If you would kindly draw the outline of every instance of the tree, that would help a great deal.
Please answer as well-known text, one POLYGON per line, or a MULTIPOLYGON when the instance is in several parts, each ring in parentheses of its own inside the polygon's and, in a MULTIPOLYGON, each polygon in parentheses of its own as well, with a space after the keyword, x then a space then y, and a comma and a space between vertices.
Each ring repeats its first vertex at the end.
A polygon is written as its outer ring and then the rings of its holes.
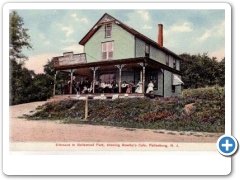
POLYGON ((12 105, 31 102, 35 101, 39 101, 46 100, 52 96, 53 81, 53 77, 54 71, 52 67, 44 67, 46 74, 35 74, 34 71, 29 70, 23 66, 24 61, 28 59, 26 55, 22 54, 22 49, 25 47, 32 50, 32 46, 30 43, 30 37, 27 33, 28 29, 23 27, 24 23, 22 18, 18 15, 16 11, 10 12, 10 24, 9 28, 10 32, 10 87, 10 105, 12 105))
POLYGON ((9 35, 10 40, 9 38, 10 45, 9 43, 10 55, 10 60, 20 61, 18 62, 21 63, 22 63, 29 58, 23 54, 22 53, 22 49, 25 47, 29 49, 32 49, 32 45, 30 43, 30 37, 27 33, 28 29, 23 27, 24 25, 23 19, 20 17, 16 11, 12 11, 10 14, 9 35))
POLYGON ((188 54, 183 54, 179 55, 184 59, 181 65, 181 70, 183 73, 182 79, 183 79, 185 89, 186 88, 195 88, 209 86, 217 85, 224 86, 224 82, 225 76, 224 71, 225 73, 225 63, 223 62, 218 62, 216 57, 211 58, 205 53, 201 55, 200 54, 196 55, 192 55, 188 54))
POLYGON ((52 96, 53 90, 52 86, 53 82, 53 77, 49 75, 45 74, 37 74, 33 79, 32 83, 27 90, 29 92, 28 99, 31 101, 41 101, 46 100, 52 96))
MULTIPOLYGON (((68 80, 70 78, 69 75, 70 77, 69 73, 65 72, 65 73, 60 71, 60 72, 57 73, 56 89, 56 93, 55 91, 56 94, 60 94, 64 93, 62 91, 64 84, 64 82, 68 80)), ((53 61, 48 60, 48 61, 44 66, 44 71, 46 74, 51 76, 52 77, 54 76, 56 72, 53 67, 53 61)))
POLYGON ((16 11, 12 11, 9 16, 10 16, 9 33, 10 42, 9 46, 10 52, 9 60, 10 66, 10 105, 22 103, 29 102, 28 96, 29 92, 28 93, 27 88, 31 85, 33 76, 36 74, 32 71, 30 71, 22 66, 23 63, 27 58, 22 52, 23 47, 27 47, 28 49, 32 49, 32 46, 29 41, 30 41, 30 37, 27 33, 28 29, 24 28, 23 29, 24 22, 23 24, 23 19, 18 15, 16 11))

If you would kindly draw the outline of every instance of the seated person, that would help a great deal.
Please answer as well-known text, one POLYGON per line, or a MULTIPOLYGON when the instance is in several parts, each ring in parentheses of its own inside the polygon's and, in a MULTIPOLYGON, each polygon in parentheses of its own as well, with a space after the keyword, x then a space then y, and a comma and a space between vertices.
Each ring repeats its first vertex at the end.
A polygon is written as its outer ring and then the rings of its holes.
POLYGON ((132 81, 129 83, 130 93, 134 93, 135 91, 135 86, 133 81, 132 81))
POLYGON ((142 93, 142 82, 140 80, 137 85, 137 87, 135 91, 135 93, 142 93))
POLYGON ((122 91, 122 93, 126 93, 127 87, 128 89, 128 85, 125 80, 124 82, 123 80, 123 84, 121 85, 122 91))
POLYGON ((147 87, 146 93, 152 93, 153 91, 154 84, 153 84, 151 80, 148 85, 148 89, 147 87))
POLYGON ((95 83, 95 92, 96 94, 99 90, 99 83, 100 85, 99 80, 96 80, 95 83))
POLYGON ((88 89, 87 86, 84 86, 82 91, 80 92, 83 94, 87 94, 88 93, 88 89))
POLYGON ((118 91, 118 85, 114 79, 111 84, 112 88, 112 93, 117 93, 118 91))
POLYGON ((81 79, 78 86, 79 86, 79 91, 81 94, 83 90, 85 85, 85 82, 82 77, 81 79))
POLYGON ((99 85, 99 93, 102 93, 105 87, 105 83, 101 81, 101 80, 100 78, 99 85))
POLYGON ((104 93, 105 92, 106 93, 110 93, 111 91, 112 86, 111 86, 110 82, 109 82, 105 83, 104 93))
POLYGON ((91 85, 87 90, 88 90, 88 93, 92 93, 93 87, 92 83, 93 84, 92 82, 91 85))

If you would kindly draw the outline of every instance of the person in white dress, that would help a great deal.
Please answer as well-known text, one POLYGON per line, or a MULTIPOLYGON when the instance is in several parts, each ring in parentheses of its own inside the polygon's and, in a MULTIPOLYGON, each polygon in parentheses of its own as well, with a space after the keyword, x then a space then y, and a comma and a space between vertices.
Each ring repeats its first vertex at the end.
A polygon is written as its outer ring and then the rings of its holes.
POLYGON ((150 81, 148 85, 148 87, 146 91, 146 93, 154 92, 153 91, 154 83, 153 85, 152 81, 150 81))
POLYGON ((140 80, 137 85, 137 87, 135 91, 135 93, 142 93, 142 82, 140 80))

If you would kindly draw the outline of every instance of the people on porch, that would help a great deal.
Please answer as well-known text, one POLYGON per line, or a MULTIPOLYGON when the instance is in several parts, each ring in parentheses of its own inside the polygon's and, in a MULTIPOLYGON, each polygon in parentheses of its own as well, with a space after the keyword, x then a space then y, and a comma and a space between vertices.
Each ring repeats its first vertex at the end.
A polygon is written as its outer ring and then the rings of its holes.
POLYGON ((128 89, 128 85, 125 80, 124 82, 123 80, 122 86, 121 84, 122 92, 122 93, 126 93, 127 87, 128 89))
POLYGON ((93 89, 93 82, 91 82, 91 84, 89 88, 88 89, 88 93, 92 93, 93 89))
POLYGON ((88 78, 86 78, 84 84, 87 88, 90 88, 91 84, 91 83, 88 78))
POLYGON ((142 93, 142 83, 139 79, 139 81, 137 85, 137 89, 136 87, 135 93, 142 93))
POLYGON ((130 91, 130 93, 134 93, 135 91, 135 85, 133 81, 130 81, 129 85, 130 91))
POLYGON ((153 84, 151 80, 148 85, 148 89, 147 87, 146 93, 152 93, 153 91, 154 84, 153 84))
POLYGON ((92 92, 92 88, 90 87, 92 87, 92 83, 90 82, 88 78, 87 77, 83 83, 82 82, 83 88, 84 89, 80 92, 84 94, 89 93, 90 89, 92 92))
POLYGON ((81 78, 79 84, 79 91, 81 94, 83 90, 85 85, 85 80, 84 82, 83 78, 81 78))
POLYGON ((111 84, 112 88, 112 93, 117 93, 118 91, 118 85, 114 79, 111 84))
POLYGON ((81 92, 83 94, 87 94, 88 93, 88 89, 85 85, 83 89, 81 92))
POLYGON ((103 91, 105 87, 105 83, 101 81, 103 80, 99 79, 99 93, 103 93, 103 91))
POLYGON ((104 88, 104 93, 110 93, 112 88, 112 87, 109 81, 105 83, 104 88))

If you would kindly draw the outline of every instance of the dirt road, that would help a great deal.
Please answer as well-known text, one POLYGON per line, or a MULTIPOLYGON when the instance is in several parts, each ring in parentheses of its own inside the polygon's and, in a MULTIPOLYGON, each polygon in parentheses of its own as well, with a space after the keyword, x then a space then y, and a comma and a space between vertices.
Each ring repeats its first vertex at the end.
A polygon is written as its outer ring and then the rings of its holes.
POLYGON ((65 142, 75 142, 73 141, 82 142, 216 142, 218 138, 222 134, 201 133, 179 132, 160 130, 129 129, 127 128, 114 127, 102 126, 86 125, 66 124, 62 124, 55 121, 40 120, 36 121, 31 121, 18 117, 24 114, 28 114, 32 111, 34 111, 36 107, 47 102, 35 102, 32 103, 10 106, 10 142, 54 142, 58 141, 65 142))

